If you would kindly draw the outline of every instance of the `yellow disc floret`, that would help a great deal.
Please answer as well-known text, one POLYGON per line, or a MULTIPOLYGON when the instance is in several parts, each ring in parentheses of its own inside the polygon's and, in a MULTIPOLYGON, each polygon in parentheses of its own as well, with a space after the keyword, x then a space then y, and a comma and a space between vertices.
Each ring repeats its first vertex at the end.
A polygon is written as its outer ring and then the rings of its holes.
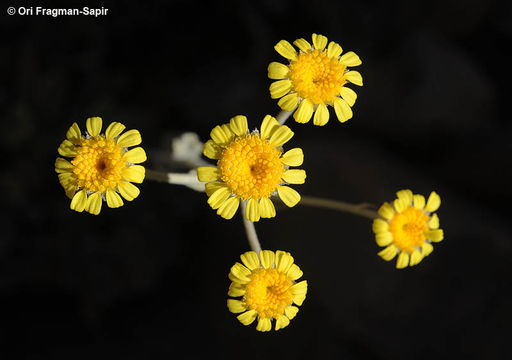
POLYGON ((278 318, 284 314, 285 308, 292 304, 292 296, 291 287, 293 284, 286 274, 278 272, 277 269, 255 269, 251 275, 251 279, 246 288, 245 300, 249 309, 256 310, 260 318, 278 318))
POLYGON ((121 171, 126 167, 126 161, 123 157, 125 150, 112 139, 108 140, 102 136, 98 136, 87 139, 82 139, 80 146, 76 150, 78 155, 70 162, 75 166, 73 171, 77 178, 78 187, 85 189, 90 192, 96 192, 94 191, 104 192, 108 189, 115 189, 122 179, 121 171))
POLYGON ((325 51, 314 50, 307 53, 302 53, 298 55, 297 60, 291 62, 289 66, 290 70, 289 76, 292 83, 293 89, 301 98, 308 98, 313 104, 333 103, 336 96, 338 96, 342 87, 346 82, 344 74, 346 66, 334 58, 328 57, 325 51))
POLYGON ((426 239, 425 233, 429 230, 428 225, 429 217, 423 211, 410 206, 403 212, 395 215, 390 222, 389 229, 393 237, 393 243, 401 250, 411 253, 414 251, 414 247, 420 247, 426 239))
POLYGON ((284 166, 280 158, 282 153, 267 140, 262 138, 257 134, 249 134, 236 138, 229 143, 222 152, 218 164, 218 168, 220 172, 221 180, 226 183, 233 194, 239 196, 243 199, 269 197, 274 190, 282 183, 281 179, 285 170, 284 166))

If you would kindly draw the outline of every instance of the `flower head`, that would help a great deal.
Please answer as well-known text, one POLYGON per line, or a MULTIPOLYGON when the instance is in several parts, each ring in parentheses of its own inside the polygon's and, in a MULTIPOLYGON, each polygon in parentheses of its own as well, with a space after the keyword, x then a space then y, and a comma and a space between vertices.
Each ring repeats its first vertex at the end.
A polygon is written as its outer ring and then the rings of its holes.
POLYGON ((325 125, 329 119, 329 112, 326 105, 332 105, 340 122, 344 122, 352 118, 353 113, 351 108, 354 104, 357 97, 356 93, 345 85, 349 82, 359 86, 363 85, 361 74, 356 71, 349 71, 348 67, 361 65, 361 59, 353 52, 348 52, 343 55, 341 46, 331 41, 327 46, 328 40, 325 36, 313 34, 312 38, 313 46, 306 39, 298 39, 293 43, 299 49, 298 53, 288 41, 282 40, 275 45, 275 50, 281 55, 290 61, 289 66, 276 62, 270 63, 268 67, 268 78, 277 80, 270 85, 270 93, 272 98, 276 99, 280 98, 278 104, 283 110, 291 112, 299 105, 294 114, 295 120, 300 123, 307 123, 313 115, 313 124, 321 126, 325 125))
POLYGON ((304 184, 306 174, 304 170, 292 169, 288 166, 300 166, 303 161, 303 151, 299 148, 294 148, 283 154, 282 145, 291 139, 293 132, 286 126, 280 126, 274 117, 267 115, 263 120, 260 131, 256 130, 249 132, 246 117, 240 115, 232 118, 229 124, 215 127, 210 133, 211 139, 206 142, 203 149, 203 154, 208 158, 217 160, 217 167, 198 167, 197 172, 199 181, 206 182, 205 187, 206 193, 209 197, 208 204, 221 216, 226 219, 231 219, 237 211, 240 201, 247 201, 245 215, 248 220, 255 222, 262 218, 270 218, 275 216, 275 209, 270 197, 277 194, 287 206, 292 207, 297 204, 300 199, 300 195, 285 184, 304 184))
POLYGON ((296 315, 299 309, 296 305, 301 306, 306 297, 307 289, 307 281, 295 282, 304 274, 294 262, 294 258, 288 253, 283 251, 277 251, 261 250, 259 256, 253 251, 246 252, 240 256, 243 264, 235 263, 230 270, 229 278, 232 282, 229 288, 228 295, 232 297, 241 297, 240 301, 232 298, 227 300, 228 309, 233 313, 242 313, 236 317, 243 325, 249 325, 258 317, 257 331, 270 331, 272 327, 271 320, 275 319, 275 331, 285 327, 296 315))
POLYGON ((415 195, 409 190, 402 190, 397 192, 397 197, 392 204, 384 203, 378 211, 380 218, 375 219, 373 223, 373 231, 376 235, 376 241, 379 246, 386 247, 377 254, 388 262, 398 254, 396 267, 400 269, 418 264, 424 257, 429 255, 433 250, 432 242, 441 242, 444 236, 443 230, 439 228, 439 217, 434 213, 440 206, 440 197, 436 192, 432 192, 426 202, 422 195, 415 195))
POLYGON ((102 119, 98 117, 87 118, 86 125, 87 132, 83 135, 78 125, 74 123, 67 132, 66 138, 58 148, 58 152, 61 156, 73 158, 69 161, 63 158, 57 158, 55 164, 55 170, 58 174, 59 180, 71 202, 70 208, 79 212, 85 211, 97 215, 101 211, 102 201, 106 200, 108 206, 114 209, 123 205, 122 197, 129 201, 137 197, 141 191, 130 182, 141 183, 145 176, 145 170, 142 165, 133 165, 146 161, 146 154, 140 146, 130 150, 126 148, 141 144, 141 137, 138 130, 130 130, 121 135, 125 128, 123 124, 116 122, 111 123, 107 128, 104 134, 99 135, 102 127, 102 119))

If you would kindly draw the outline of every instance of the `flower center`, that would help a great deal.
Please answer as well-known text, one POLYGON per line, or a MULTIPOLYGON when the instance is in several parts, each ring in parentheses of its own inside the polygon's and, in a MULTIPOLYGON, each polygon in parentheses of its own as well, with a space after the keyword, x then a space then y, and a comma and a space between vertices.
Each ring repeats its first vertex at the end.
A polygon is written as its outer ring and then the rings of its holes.
POLYGON ((300 97, 309 99, 315 104, 328 103, 332 103, 346 81, 344 74, 346 66, 338 62, 337 59, 328 57, 325 51, 314 50, 310 52, 300 54, 297 59, 290 64, 290 78, 294 89, 300 97))
POLYGON ((393 239, 394 244, 401 250, 411 253, 414 251, 414 247, 420 247, 426 239, 424 232, 428 231, 428 221, 429 217, 422 211, 411 206, 401 213, 395 215, 392 219, 389 226, 393 239))
POLYGON ((285 170, 280 158, 281 152, 267 140, 262 138, 257 134, 249 134, 233 139, 226 147, 223 151, 217 165, 221 175, 221 180, 225 182, 233 194, 240 196, 244 200, 250 198, 256 198, 269 197, 272 192, 276 190, 277 186, 282 182, 281 178, 285 170))
POLYGON ((78 187, 85 189, 90 192, 104 192, 108 189, 115 189, 118 184, 122 179, 121 172, 126 166, 126 160, 123 159, 124 149, 116 144, 114 140, 108 140, 101 136, 98 136, 87 139, 82 139, 80 145, 77 149, 78 155, 70 162, 75 166, 73 171, 78 180, 78 187))
POLYGON ((293 284, 286 274, 278 272, 278 269, 255 269, 251 275, 251 280, 246 286, 245 302, 249 308, 257 311, 260 318, 272 317, 277 319, 283 314, 286 307, 292 304, 292 298, 291 287, 293 284))

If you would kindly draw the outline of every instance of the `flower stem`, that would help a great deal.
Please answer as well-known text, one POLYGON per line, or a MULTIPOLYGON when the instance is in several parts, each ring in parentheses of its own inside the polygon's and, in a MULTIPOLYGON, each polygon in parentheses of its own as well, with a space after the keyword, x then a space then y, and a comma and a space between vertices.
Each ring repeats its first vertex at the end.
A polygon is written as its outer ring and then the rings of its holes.
POLYGON ((250 248, 258 254, 262 249, 260 244, 258 238, 255 228, 254 223, 248 220, 245 215, 246 209, 246 203, 245 201, 241 201, 241 213, 243 220, 250 248))
POLYGON ((183 185, 197 191, 204 191, 205 189, 204 183, 199 182, 196 171, 192 170, 187 173, 180 173, 164 172, 148 169, 146 169, 145 179, 177 185, 183 185))
POLYGON ((379 216, 376 211, 368 208, 369 204, 352 204, 340 201, 308 196, 302 196, 299 205, 303 205, 328 209, 351 213, 360 216, 371 219, 375 219, 379 216))
POLYGON ((295 109, 290 112, 283 110, 278 114, 276 118, 279 124, 279 125, 283 125, 287 120, 291 114, 292 114, 295 109))

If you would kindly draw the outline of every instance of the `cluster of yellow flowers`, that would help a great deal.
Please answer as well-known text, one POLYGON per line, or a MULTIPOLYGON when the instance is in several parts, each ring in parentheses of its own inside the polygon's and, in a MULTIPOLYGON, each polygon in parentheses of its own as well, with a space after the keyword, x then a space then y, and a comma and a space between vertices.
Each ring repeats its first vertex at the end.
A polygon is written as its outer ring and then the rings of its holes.
MULTIPOLYGON (((203 148, 203 154, 217 165, 197 167, 197 179, 203 183, 209 206, 225 219, 231 219, 243 203, 245 220, 256 223, 262 218, 273 218, 277 214, 271 198, 277 197, 290 208, 299 203, 301 195, 289 185, 304 184, 307 173, 301 169, 291 169, 302 165, 304 157, 301 147, 284 151, 283 146, 295 135, 290 128, 270 115, 264 117, 259 130, 249 131, 247 117, 238 114, 225 124, 215 126, 203 148)), ((58 150, 59 155, 72 159, 56 158, 55 167, 60 182, 71 202, 71 210, 99 215, 104 200, 110 208, 122 207, 123 199, 130 201, 139 196, 139 189, 131 183, 142 183, 145 177, 145 168, 139 164, 147 159, 142 147, 129 148, 141 144, 141 135, 136 129, 124 132, 125 126, 117 122, 111 123, 102 134, 102 118, 93 117, 86 120, 86 132, 82 133, 76 122, 71 126, 58 150)), ((313 125, 324 126, 329 120, 328 106, 332 106, 338 120, 342 123, 353 117, 353 107, 358 96, 347 84, 363 85, 361 73, 350 69, 361 64, 360 58, 352 51, 344 53, 340 45, 321 35, 312 34, 312 44, 303 38, 293 41, 298 50, 285 40, 279 41, 274 48, 289 64, 271 62, 268 67, 268 77, 275 81, 270 84, 270 96, 278 101, 278 106, 299 123, 307 123, 313 117, 313 125)), ((237 318, 245 326, 258 319, 256 330, 270 331, 275 320, 275 331, 285 327, 296 315, 306 296, 307 282, 298 280, 303 274, 291 255, 284 251, 248 251, 240 256, 242 263, 236 263, 229 272, 230 285, 228 295, 235 298, 227 301, 228 309, 234 313, 240 313, 237 318)), ((440 207, 440 197, 433 191, 427 199, 408 190, 400 190, 392 203, 384 202, 372 224, 377 245, 385 248, 377 254, 387 262, 397 256, 396 268, 403 268, 417 264, 434 250, 431 243, 443 240, 443 232, 439 227, 439 219, 434 212, 440 207)))

